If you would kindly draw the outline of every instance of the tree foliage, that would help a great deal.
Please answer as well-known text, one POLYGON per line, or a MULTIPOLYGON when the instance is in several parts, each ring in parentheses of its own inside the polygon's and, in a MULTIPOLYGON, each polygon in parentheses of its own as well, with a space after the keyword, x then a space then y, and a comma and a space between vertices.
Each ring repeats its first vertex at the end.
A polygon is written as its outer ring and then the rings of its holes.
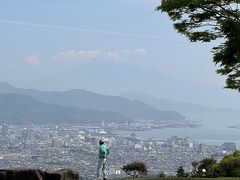
POLYGON ((163 172, 160 172, 158 176, 158 177, 163 178, 167 177, 165 176, 167 175, 163 172))
POLYGON ((220 68, 216 71, 221 75, 227 75, 226 84, 225 88, 235 89, 240 92, 240 11, 239 7, 240 3, 240 0, 162 0, 162 3, 156 9, 156 10, 167 13, 172 21, 174 21, 174 28, 180 33, 186 36, 191 42, 195 42, 199 41, 204 42, 209 42, 220 38, 224 41, 218 46, 213 48, 213 60, 220 68))
POLYGON ((219 176, 217 170, 218 165, 216 160, 212 158, 206 158, 200 161, 193 161, 192 164, 193 168, 191 174, 192 177, 217 177, 219 176))
POLYGON ((191 176, 196 177, 197 175, 199 162, 198 161, 194 161, 191 163, 193 168, 191 174, 191 176))
POLYGON ((207 178, 216 177, 240 177, 240 150, 236 150, 233 154, 225 155, 223 159, 219 162, 211 158, 206 158, 198 162, 196 161, 192 162, 193 170, 191 175, 194 177, 209 177, 207 178), (204 171, 201 170, 205 169, 204 170, 204 171))
POLYGON ((215 175, 215 166, 217 163, 217 161, 215 159, 211 158, 206 158, 202 160, 198 163, 197 171, 197 175, 201 177, 203 176, 208 177, 214 177, 218 175, 215 175))
POLYGON ((134 162, 123 166, 122 169, 125 173, 133 177, 134 178, 138 176, 141 176, 147 174, 148 172, 147 165, 146 167, 145 163, 141 162, 134 162))
POLYGON ((186 177, 186 174, 182 166, 179 166, 176 172, 177 173, 177 177, 186 177))
POLYGON ((240 151, 238 150, 233 153, 234 154, 227 155, 223 158, 219 164, 219 168, 220 170, 221 176, 230 177, 240 177, 240 151))

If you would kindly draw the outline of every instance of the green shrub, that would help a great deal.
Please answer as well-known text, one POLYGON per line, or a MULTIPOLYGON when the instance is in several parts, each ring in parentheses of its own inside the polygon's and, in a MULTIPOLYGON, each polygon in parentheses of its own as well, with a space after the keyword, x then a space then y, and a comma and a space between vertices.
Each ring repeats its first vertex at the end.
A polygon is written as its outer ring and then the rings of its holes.
POLYGON ((125 173, 133 177, 134 178, 139 176, 146 175, 148 172, 147 165, 146 167, 145 163, 141 162, 134 162, 123 166, 122 169, 125 173))

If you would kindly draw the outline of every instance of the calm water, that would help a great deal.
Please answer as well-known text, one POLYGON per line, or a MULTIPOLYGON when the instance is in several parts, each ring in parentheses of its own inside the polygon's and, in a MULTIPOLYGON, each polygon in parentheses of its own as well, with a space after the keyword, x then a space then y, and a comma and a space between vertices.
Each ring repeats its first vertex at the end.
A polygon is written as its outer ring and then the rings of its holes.
MULTIPOLYGON (((135 131, 135 133, 138 137, 142 137, 144 139, 154 138, 155 139, 166 139, 170 137, 175 135, 180 137, 184 137, 188 136, 193 140, 199 143, 204 143, 214 145, 220 145, 224 142, 228 141, 229 142, 233 142, 237 144, 237 147, 240 147, 240 129, 237 129, 229 128, 229 126, 235 126, 240 124, 240 119, 239 115, 207 115, 209 116, 204 116, 204 117, 201 123, 203 127, 193 128, 174 128, 158 129, 154 129, 147 131, 135 131)), ((115 133, 122 134, 130 134, 133 132, 131 131, 118 131, 115 133)))

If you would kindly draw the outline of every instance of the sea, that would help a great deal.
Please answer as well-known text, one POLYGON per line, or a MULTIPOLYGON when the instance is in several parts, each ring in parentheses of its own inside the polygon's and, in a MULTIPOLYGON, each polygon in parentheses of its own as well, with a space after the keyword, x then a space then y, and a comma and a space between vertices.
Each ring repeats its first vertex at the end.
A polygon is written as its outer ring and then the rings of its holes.
MULTIPOLYGON (((231 142, 236 143, 237 147, 240 148, 240 118, 239 114, 221 114, 215 115, 209 114, 211 115, 204 115, 201 119, 200 126, 195 128, 171 128, 157 129, 153 129, 145 131, 134 131, 137 136, 144 139, 155 139, 164 140, 169 138, 173 136, 184 137, 190 137, 194 142, 199 143, 204 143, 210 145, 221 145, 225 142, 231 142)), ((133 131, 115 131, 115 133, 120 134, 131 134, 133 131)))

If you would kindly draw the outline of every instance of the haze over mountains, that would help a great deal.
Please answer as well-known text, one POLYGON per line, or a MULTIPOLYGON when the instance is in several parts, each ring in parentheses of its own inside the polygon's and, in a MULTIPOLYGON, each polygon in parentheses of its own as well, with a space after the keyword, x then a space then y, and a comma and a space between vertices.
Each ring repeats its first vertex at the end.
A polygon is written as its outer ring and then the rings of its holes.
POLYGON ((81 122, 92 118, 92 122, 96 121, 97 122, 105 120, 123 122, 121 121, 126 121, 127 118, 134 119, 163 120, 181 120, 185 118, 184 116, 174 111, 161 111, 151 106, 136 100, 129 100, 121 97, 102 95, 82 90, 71 90, 63 92, 49 92, 16 88, 6 83, 0 83, 1 105, 7 104, 4 111, 12 113, 3 113, 2 120, 7 119, 11 119, 10 114, 17 115, 11 118, 16 122, 18 118, 24 122, 28 122, 32 118, 39 122, 41 118, 45 122, 49 120, 49 122, 56 122, 57 119, 64 123, 64 119, 68 122, 81 122), (16 103, 14 103, 14 99, 16 99, 16 103), (25 117, 26 121, 23 120, 25 117))
POLYGON ((130 92, 128 93, 124 93, 119 96, 121 96, 132 100, 136 100, 136 99, 146 103, 158 109, 162 109, 163 110, 167 109, 169 110, 176 111, 183 114, 189 119, 196 121, 201 121, 201 125, 205 126, 205 128, 208 127, 212 127, 211 131, 213 131, 218 128, 222 127, 226 128, 232 126, 239 126, 240 112, 240 110, 236 108, 237 109, 225 108, 217 108, 199 105, 191 103, 183 102, 179 102, 161 98, 148 95, 138 92, 130 92))
POLYGON ((164 110, 168 109, 167 110, 175 111, 179 112, 183 114, 189 115, 207 114, 213 114, 220 113, 218 114, 229 113, 239 113, 240 115, 240 109, 235 108, 237 109, 227 108, 219 108, 211 107, 185 102, 174 101, 162 98, 156 97, 139 92, 130 92, 126 93, 119 94, 121 95, 119 96, 123 97, 127 98, 131 100, 138 100, 148 104, 158 109, 164 110))
POLYGON ((238 97, 226 90, 222 89, 223 85, 216 88, 202 85, 194 82, 189 82, 179 79, 175 79, 160 72, 140 65, 139 63, 134 63, 134 61, 127 61, 127 58, 123 59, 104 60, 102 59, 97 59, 80 64, 76 63, 75 67, 70 68, 62 73, 56 73, 56 74, 33 82, 27 87, 32 87, 38 89, 62 90, 71 89, 85 89, 89 91, 96 92, 103 94, 113 95, 120 94, 124 92, 134 92, 138 91, 158 97, 164 97, 168 99, 206 105, 214 107, 237 107, 239 104, 238 97))
POLYGON ((52 104, 44 103, 36 100, 28 96, 15 94, 0 94, 0 120, 2 123, 13 124, 32 124, 55 123, 59 123, 82 124, 99 124, 104 121, 107 122, 117 122, 122 123, 127 121, 127 118, 118 113, 110 112, 105 112, 90 110, 85 110, 78 108, 69 107, 52 104))
POLYGON ((125 122, 129 119, 151 119, 155 120, 176 119, 185 119, 185 116, 193 120, 205 119, 207 124, 221 120, 222 123, 229 122, 230 125, 235 125, 240 116, 240 110, 236 109, 219 108, 215 108, 184 102, 177 102, 144 94, 139 92, 125 93, 118 96, 101 95, 101 94, 91 92, 81 89, 76 89, 60 92, 62 91, 43 91, 28 89, 17 88, 7 83, 0 83, 1 105, 1 112, 0 120, 6 121, 8 120, 17 123, 29 123, 31 118, 35 120, 32 121, 37 123, 56 122, 58 118, 59 122, 74 123, 83 123, 87 122, 92 123, 101 123, 103 120, 111 122, 125 122), (16 98, 16 105, 14 102, 14 98, 16 98), (3 104, 9 104, 6 106, 3 104))

